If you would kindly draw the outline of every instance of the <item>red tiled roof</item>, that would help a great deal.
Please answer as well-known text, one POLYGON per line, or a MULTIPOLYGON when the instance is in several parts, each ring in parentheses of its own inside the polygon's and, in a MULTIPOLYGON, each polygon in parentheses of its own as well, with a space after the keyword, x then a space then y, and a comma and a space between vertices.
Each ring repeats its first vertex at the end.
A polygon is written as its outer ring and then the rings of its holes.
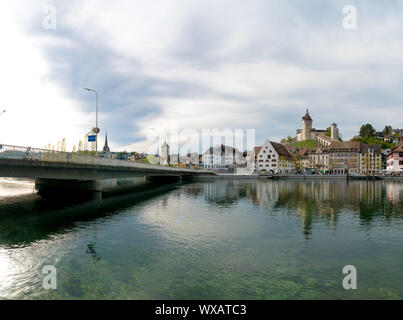
POLYGON ((337 142, 337 140, 333 139, 330 137, 325 135, 325 134, 320 133, 318 134, 317 135, 317 136, 329 142, 337 142))
POLYGON ((361 148, 361 142, 357 141, 345 141, 341 142, 333 142, 328 146, 330 152, 352 152, 350 151, 360 152, 361 148))
POLYGON ((256 146, 258 147, 254 147, 254 151, 253 152, 255 156, 257 156, 261 150, 262 148, 262 146, 256 146))
POLYGON ((274 142, 270 142, 274 148, 275 150, 279 155, 279 156, 283 156, 289 159, 293 159, 292 158, 290 154, 284 145, 279 143, 274 142))
POLYGON ((391 153, 399 152, 403 152, 403 142, 400 142, 396 147, 391 150, 391 153))

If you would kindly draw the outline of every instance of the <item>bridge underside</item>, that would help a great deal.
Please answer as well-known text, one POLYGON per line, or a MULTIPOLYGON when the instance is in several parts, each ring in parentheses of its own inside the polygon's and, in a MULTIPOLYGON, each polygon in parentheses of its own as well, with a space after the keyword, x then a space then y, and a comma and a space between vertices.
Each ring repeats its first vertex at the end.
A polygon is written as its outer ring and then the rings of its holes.
POLYGON ((98 180, 69 180, 47 179, 35 179, 35 188, 39 193, 43 195, 79 193, 82 195, 89 194, 95 199, 102 199, 102 195, 105 193, 112 194, 133 191, 142 191, 154 185, 159 185, 171 183, 175 183, 181 181, 181 177, 154 177, 150 178, 142 177, 137 177, 133 178, 126 178, 98 180))

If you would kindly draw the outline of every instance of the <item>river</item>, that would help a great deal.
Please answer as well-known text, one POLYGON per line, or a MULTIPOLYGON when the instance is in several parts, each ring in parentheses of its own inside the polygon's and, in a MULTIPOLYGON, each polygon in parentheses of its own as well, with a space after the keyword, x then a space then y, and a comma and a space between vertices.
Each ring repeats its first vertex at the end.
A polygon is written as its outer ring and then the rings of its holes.
POLYGON ((7 299, 403 299, 403 183, 396 181, 351 181, 331 179, 281 180, 216 180, 163 186, 146 192, 109 197, 101 201, 86 201, 65 193, 56 199, 45 199, 34 193, 33 182, 3 178, 0 182, 0 298, 7 299), (341 272, 345 265, 354 265, 357 271, 357 290, 345 290, 341 284, 345 275, 341 272), (46 290, 43 285, 43 268, 50 265, 57 269, 57 288, 46 290))

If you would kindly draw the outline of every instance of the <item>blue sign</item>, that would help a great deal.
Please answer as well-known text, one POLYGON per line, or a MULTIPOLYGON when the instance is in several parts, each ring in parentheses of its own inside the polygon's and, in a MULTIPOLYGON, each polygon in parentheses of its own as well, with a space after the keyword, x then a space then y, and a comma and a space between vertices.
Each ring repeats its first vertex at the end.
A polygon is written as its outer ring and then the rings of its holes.
POLYGON ((96 140, 96 136, 95 135, 91 135, 89 136, 88 137, 88 142, 95 142, 96 140))

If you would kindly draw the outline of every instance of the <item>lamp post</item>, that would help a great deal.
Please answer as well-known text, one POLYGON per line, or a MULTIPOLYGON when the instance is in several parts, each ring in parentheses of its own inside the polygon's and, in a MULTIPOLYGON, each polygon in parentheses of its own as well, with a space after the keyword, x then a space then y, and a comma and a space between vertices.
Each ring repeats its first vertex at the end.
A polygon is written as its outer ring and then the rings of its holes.
POLYGON ((98 92, 96 90, 88 88, 84 88, 84 90, 91 91, 95 93, 96 95, 96 125, 94 131, 94 132, 96 135, 96 152, 98 152, 97 145, 97 136, 100 130, 99 131, 98 124, 98 92))

